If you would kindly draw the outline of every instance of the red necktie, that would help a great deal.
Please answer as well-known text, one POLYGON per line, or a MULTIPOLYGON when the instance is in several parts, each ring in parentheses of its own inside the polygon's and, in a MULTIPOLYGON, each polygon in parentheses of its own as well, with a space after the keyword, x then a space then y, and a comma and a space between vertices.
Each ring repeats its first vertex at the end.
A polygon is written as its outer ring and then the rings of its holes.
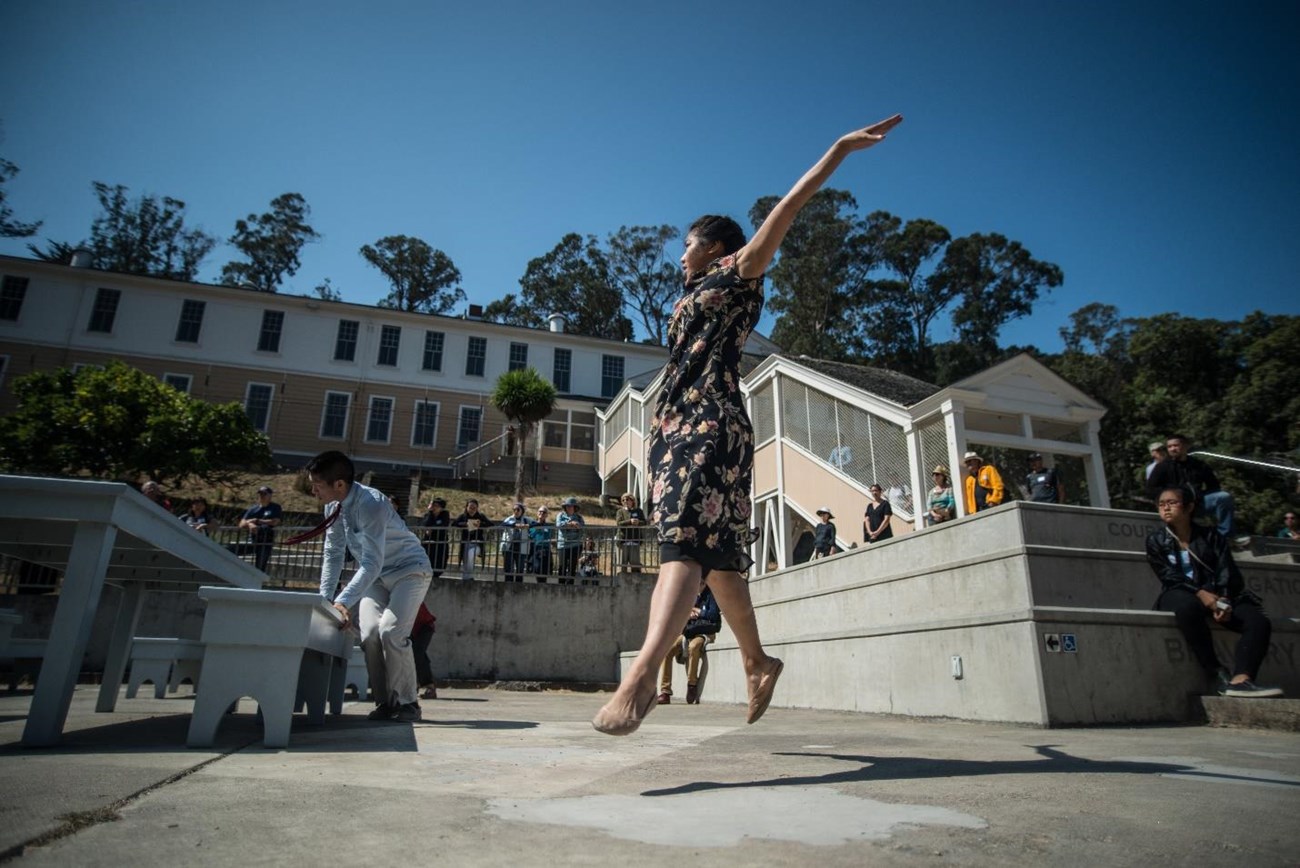
POLYGON ((307 531, 284 540, 283 539, 282 545, 295 545, 318 537, 326 533, 329 528, 338 518, 341 515, 342 509, 341 503, 338 509, 332 514, 327 517, 315 527, 307 531))

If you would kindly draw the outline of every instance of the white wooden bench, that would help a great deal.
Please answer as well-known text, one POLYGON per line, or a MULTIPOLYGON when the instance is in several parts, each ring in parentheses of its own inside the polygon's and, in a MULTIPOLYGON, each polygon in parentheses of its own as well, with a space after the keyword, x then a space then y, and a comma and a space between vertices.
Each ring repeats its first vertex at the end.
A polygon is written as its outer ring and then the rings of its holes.
POLYGON ((190 747, 211 747, 225 712, 241 697, 250 696, 258 702, 263 721, 264 746, 277 749, 288 745, 293 710, 305 703, 308 723, 323 724, 327 702, 337 714, 341 709, 346 669, 356 636, 351 631, 338 629, 342 616, 317 593, 250 590, 204 586, 197 593, 207 604, 202 635, 205 650, 201 674, 203 688, 197 695, 187 741, 190 747))
POLYGON ((125 698, 135 698, 141 684, 147 681, 153 684, 155 699, 163 699, 166 692, 176 692, 181 682, 186 678, 191 678, 196 694, 205 646, 199 641, 174 638, 137 637, 133 639, 130 663, 130 674, 125 698))

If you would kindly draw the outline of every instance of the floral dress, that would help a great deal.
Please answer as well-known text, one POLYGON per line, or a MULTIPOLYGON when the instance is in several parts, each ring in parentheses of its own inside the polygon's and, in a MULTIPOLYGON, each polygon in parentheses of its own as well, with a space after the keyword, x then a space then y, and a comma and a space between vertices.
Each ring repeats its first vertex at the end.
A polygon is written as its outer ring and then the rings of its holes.
POLYGON ((744 279, 738 275, 734 254, 714 261, 706 271, 688 284, 686 294, 676 302, 669 327, 670 353, 664 385, 657 398, 648 443, 648 470, 651 480, 651 521, 658 526, 662 560, 696 560, 706 569, 746 571, 753 562, 745 550, 755 537, 750 527, 753 433, 740 390, 739 364, 746 340, 759 319, 763 304, 762 277, 744 279))

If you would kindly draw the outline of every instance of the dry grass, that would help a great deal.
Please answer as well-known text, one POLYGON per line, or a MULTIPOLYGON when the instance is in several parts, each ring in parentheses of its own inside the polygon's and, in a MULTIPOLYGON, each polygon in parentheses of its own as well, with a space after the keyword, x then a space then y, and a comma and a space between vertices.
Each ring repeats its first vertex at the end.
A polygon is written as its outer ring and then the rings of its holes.
MULTIPOLYGON (((168 495, 174 502, 183 503, 200 496, 204 497, 214 509, 244 509, 257 501, 257 489, 264 484, 274 488, 274 499, 286 512, 320 513, 320 503, 302 489, 299 473, 273 475, 242 475, 229 485, 212 486, 196 481, 168 490, 168 495)), ((461 512, 467 499, 476 498, 483 513, 495 520, 509 517, 514 501, 513 495, 489 492, 481 493, 455 487, 422 487, 418 508, 410 509, 405 502, 410 494, 405 490, 393 492, 403 504, 404 511, 413 515, 423 515, 424 508, 432 497, 443 497, 451 514, 457 515, 461 512)), ((558 494, 533 494, 524 498, 528 516, 535 516, 537 506, 546 505, 551 509, 552 519, 559 511, 559 505, 565 497, 574 496, 579 500, 581 512, 588 523, 597 525, 614 524, 613 511, 603 508, 598 497, 588 494, 574 492, 558 494)))

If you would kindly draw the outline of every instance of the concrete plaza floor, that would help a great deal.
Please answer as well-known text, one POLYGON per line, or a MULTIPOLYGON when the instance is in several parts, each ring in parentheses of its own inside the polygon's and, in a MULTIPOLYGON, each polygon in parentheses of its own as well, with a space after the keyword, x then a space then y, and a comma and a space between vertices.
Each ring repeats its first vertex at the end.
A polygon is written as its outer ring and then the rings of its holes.
POLYGON ((601 694, 447 689, 425 706, 426 722, 413 725, 368 722, 369 705, 352 704, 321 728, 296 724, 288 750, 264 750, 249 701, 221 727, 216 750, 184 748, 192 699, 120 699, 116 713, 94 714, 95 687, 81 686, 75 693, 65 738, 57 748, 25 749, 19 745, 30 693, 0 695, 0 861, 23 865, 314 865, 334 863, 494 866, 569 865, 649 866, 891 865, 1294 865, 1300 862, 1300 734, 1284 732, 1187 726, 1056 730, 775 708, 756 726, 745 726, 740 706, 675 704, 657 709, 637 734, 619 740, 596 734, 587 721, 606 698, 601 694))

